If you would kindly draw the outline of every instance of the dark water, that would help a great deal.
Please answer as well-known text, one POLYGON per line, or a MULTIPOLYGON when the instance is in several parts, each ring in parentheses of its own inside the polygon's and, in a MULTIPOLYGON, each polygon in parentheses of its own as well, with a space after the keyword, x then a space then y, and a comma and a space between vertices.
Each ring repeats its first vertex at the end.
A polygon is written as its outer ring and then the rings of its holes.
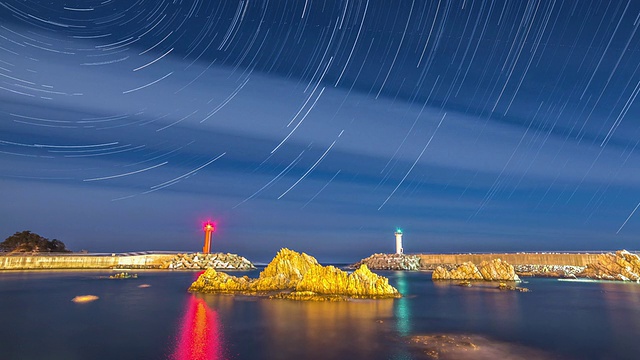
POLYGON ((637 359, 640 352, 640 284, 562 282, 551 279, 530 279, 523 285, 531 289, 531 293, 503 292, 490 288, 464 288, 449 284, 435 285, 426 273, 380 272, 406 296, 401 299, 342 302, 300 302, 220 295, 193 296, 185 291, 197 274, 186 272, 143 272, 138 279, 115 280, 103 279, 111 272, 0 272, 0 359, 384 359, 404 359, 427 358, 429 349, 416 342, 414 336, 445 334, 466 334, 477 347, 457 352, 455 344, 440 353, 440 358, 488 359, 492 358, 637 359), (98 300, 87 303, 74 303, 70 299, 85 294, 100 296, 98 300))

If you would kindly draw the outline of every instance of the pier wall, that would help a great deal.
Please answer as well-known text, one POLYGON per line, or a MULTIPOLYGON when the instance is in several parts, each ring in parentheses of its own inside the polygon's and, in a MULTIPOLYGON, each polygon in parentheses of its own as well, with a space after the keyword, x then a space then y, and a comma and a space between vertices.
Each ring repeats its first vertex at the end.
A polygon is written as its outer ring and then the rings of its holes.
POLYGON ((171 260, 176 254, 160 254, 126 255, 117 254, 113 255, 16 255, 0 256, 0 270, 30 270, 63 269, 99 269, 122 268, 159 268, 162 263, 171 260))
POLYGON ((595 253, 501 253, 479 254, 418 254, 420 258, 421 267, 428 267, 429 265, 458 264, 469 262, 476 264, 498 258, 512 265, 558 265, 585 266, 590 263, 594 262, 599 254, 595 253))

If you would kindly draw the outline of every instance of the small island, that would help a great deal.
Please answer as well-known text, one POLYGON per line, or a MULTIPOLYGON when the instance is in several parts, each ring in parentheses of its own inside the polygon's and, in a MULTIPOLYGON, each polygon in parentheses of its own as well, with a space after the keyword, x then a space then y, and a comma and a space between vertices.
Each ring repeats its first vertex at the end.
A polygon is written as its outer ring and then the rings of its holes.
POLYGON ((364 265, 350 274, 331 266, 321 266, 315 258, 304 253, 299 253, 285 248, 280 250, 274 258, 260 274, 257 279, 252 279, 246 276, 240 277, 231 276, 213 269, 207 269, 189 288, 189 292, 238 294, 262 296, 295 300, 334 301, 353 299, 367 299, 396 298, 401 296, 397 289, 390 285, 387 278, 374 274, 364 265))

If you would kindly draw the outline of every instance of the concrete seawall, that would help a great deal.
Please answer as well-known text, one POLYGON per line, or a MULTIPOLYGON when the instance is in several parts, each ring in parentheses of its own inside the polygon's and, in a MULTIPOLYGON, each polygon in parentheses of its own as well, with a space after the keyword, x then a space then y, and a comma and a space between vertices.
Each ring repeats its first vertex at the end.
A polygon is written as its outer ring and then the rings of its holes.
POLYGON ((113 255, 22 255, 0 256, 0 270, 35 270, 58 269, 100 269, 123 268, 159 268, 163 262, 168 261, 175 257, 175 254, 159 254, 127 255, 117 254, 113 255))
POLYGON ((479 264, 483 261, 488 261, 498 258, 512 265, 558 265, 585 266, 590 263, 593 263, 600 254, 596 253, 492 253, 490 254, 418 254, 420 258, 421 267, 425 268, 431 265, 456 264, 461 264, 469 261, 475 264, 479 264))

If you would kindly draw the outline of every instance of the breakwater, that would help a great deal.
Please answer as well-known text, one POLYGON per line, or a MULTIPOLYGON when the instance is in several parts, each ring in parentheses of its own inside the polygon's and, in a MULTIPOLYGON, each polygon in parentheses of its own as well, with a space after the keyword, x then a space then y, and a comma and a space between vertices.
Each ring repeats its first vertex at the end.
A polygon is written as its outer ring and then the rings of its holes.
POLYGON ((159 254, 149 253, 140 255, 120 254, 92 255, 87 254, 25 255, 10 255, 0 256, 0 270, 37 270, 60 269, 148 269, 161 268, 162 265, 174 258, 175 253, 167 254, 159 254))
POLYGON ((556 265, 575 266, 584 267, 588 264, 595 262, 600 253, 495 253, 477 254, 470 253, 466 254, 417 254, 420 258, 420 268, 426 270, 432 270, 441 265, 452 265, 470 262, 476 264, 498 258, 512 265, 543 265, 551 266, 556 265))

